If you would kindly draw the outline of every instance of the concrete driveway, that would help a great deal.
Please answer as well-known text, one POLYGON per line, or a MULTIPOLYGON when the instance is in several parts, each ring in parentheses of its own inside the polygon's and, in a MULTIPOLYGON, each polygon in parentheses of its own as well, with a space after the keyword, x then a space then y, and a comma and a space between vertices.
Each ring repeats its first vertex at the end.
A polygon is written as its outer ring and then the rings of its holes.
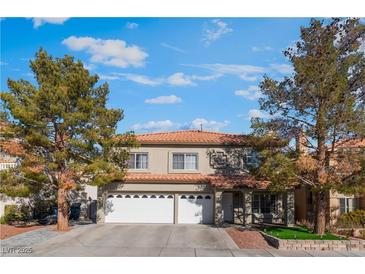
POLYGON ((0 241, 0 256, 107 256, 167 256, 196 257, 210 256, 221 257, 225 256, 246 257, 295 257, 326 256, 335 257, 344 256, 349 257, 358 256, 365 257, 365 251, 323 251, 317 252, 299 250, 295 251, 278 250, 273 248, 257 249, 239 249, 228 235, 224 229, 202 225, 148 225, 96 224, 75 226, 67 233, 58 232, 48 228, 38 230, 25 233, 0 241))
POLYGON ((204 225, 169 225, 151 224, 147 225, 141 224, 130 225, 124 224, 98 224, 79 227, 69 232, 59 235, 40 244, 33 246, 33 252, 32 256, 232 256, 232 250, 238 250, 237 246, 223 229, 204 225))

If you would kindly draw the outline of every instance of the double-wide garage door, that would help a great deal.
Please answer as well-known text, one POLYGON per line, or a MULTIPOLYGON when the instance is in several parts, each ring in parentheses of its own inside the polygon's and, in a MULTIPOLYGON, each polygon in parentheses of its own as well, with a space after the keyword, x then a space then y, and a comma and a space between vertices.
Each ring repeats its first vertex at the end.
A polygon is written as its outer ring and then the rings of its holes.
POLYGON ((174 223, 174 217, 176 213, 178 223, 185 224, 212 223, 213 221, 213 196, 210 194, 179 194, 177 198, 177 206, 175 210, 175 200, 173 194, 153 193, 141 193, 129 194, 119 194, 109 195, 106 201, 105 214, 106 212, 105 222, 110 223, 174 223))

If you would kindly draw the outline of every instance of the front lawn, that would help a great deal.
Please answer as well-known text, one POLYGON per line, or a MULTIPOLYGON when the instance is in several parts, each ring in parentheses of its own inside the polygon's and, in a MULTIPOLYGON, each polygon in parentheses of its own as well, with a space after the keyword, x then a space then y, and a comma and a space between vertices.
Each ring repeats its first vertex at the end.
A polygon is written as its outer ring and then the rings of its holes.
POLYGON ((309 232, 306 228, 300 227, 292 227, 294 228, 286 227, 276 227, 272 226, 274 227, 266 227, 262 229, 262 231, 268 234, 278 238, 280 239, 295 240, 339 240, 346 239, 334 235, 330 233, 326 233, 325 235, 321 236, 320 235, 309 232))

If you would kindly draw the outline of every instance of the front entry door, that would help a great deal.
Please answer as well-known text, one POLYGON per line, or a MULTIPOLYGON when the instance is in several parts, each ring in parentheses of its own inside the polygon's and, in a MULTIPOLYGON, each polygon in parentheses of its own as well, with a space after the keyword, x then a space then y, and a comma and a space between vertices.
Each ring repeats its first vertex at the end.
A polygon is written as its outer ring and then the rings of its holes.
POLYGON ((222 196, 223 217, 223 218, 225 222, 233 222, 233 197, 232 193, 223 193, 222 196))

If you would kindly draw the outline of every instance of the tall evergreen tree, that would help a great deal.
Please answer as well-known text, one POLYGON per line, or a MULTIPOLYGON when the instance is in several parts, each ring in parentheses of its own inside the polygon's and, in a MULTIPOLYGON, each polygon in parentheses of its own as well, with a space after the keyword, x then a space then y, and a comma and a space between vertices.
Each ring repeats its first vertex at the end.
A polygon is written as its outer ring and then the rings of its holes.
POLYGON ((108 109, 107 104, 109 89, 107 83, 97 86, 98 76, 89 74, 80 61, 74 61, 73 57, 54 58, 41 48, 36 54, 35 60, 30 62, 30 67, 35 77, 37 85, 25 80, 8 80, 9 91, 0 93, 5 109, 9 116, 7 130, 2 139, 1 145, 2 149, 20 158, 21 165, 16 169, 2 175, 2 189, 11 194, 15 195, 20 192, 38 189, 40 185, 56 189, 58 208, 58 230, 68 230, 69 200, 71 190, 75 189, 82 184, 104 185, 116 179, 121 179, 125 174, 128 155, 128 148, 135 145, 135 139, 133 134, 118 135, 116 132, 117 124, 123 117, 123 111, 119 109, 108 109), (12 144, 16 143, 18 148, 15 152, 12 144))
POLYGON ((327 203, 326 194, 330 189, 352 192, 365 191, 365 157, 364 152, 350 155, 340 154, 336 147, 340 144, 344 144, 353 138, 365 138, 365 58, 364 54, 365 36, 365 26, 360 23, 358 19, 340 19, 334 18, 329 23, 319 20, 312 19, 309 26, 300 28, 301 38, 294 47, 287 49, 284 53, 292 64, 295 73, 290 77, 285 77, 281 82, 265 76, 260 85, 263 96, 260 100, 260 108, 272 115, 269 120, 254 119, 252 126, 256 135, 264 135, 269 133, 288 140, 288 146, 278 149, 265 149, 261 151, 262 160, 261 164, 255 172, 258 176, 272 181, 272 187, 282 189, 296 182, 308 185, 315 194, 315 233, 324 234, 326 226, 327 203), (305 136, 305 139, 301 138, 301 146, 305 146, 307 153, 294 153, 290 149, 289 142, 291 138, 300 135, 305 136), (336 159, 335 165, 332 159, 336 159))

